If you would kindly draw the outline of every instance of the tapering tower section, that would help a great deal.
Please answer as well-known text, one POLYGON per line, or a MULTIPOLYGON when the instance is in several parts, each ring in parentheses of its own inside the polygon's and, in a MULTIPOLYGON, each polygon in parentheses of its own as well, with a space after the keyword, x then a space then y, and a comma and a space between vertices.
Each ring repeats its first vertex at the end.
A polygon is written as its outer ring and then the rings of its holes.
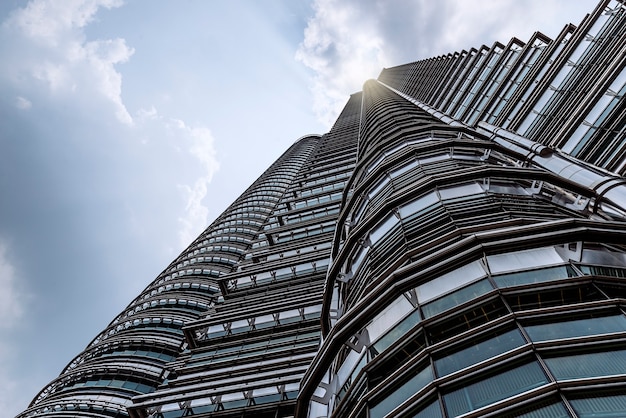
POLYGON ((57 417, 74 416, 97 417, 128 417, 127 408, 132 397, 152 392, 163 383, 169 373, 165 366, 187 348, 184 325, 209 316, 215 312, 214 305, 221 299, 220 278, 237 271, 240 265, 250 261, 245 256, 257 245, 267 223, 288 191, 316 148, 319 136, 309 136, 301 139, 289 149, 176 259, 63 370, 60 376, 43 389, 19 417, 57 417))
POLYGON ((626 7, 622 0, 603 0, 577 27, 569 23, 554 40, 537 31, 526 43, 514 37, 506 44, 500 43, 419 61, 383 70, 378 80, 458 121, 473 126, 487 124, 506 129, 538 143, 560 150, 581 160, 622 175, 626 175, 626 122, 623 116, 626 108, 626 7))
POLYGON ((320 345, 320 318, 323 290, 328 267, 332 238, 335 231, 343 190, 353 172, 361 105, 361 93, 352 96, 330 132, 309 142, 308 151, 299 155, 302 162, 294 165, 294 170, 284 182, 284 190, 277 194, 250 246, 242 254, 243 260, 236 269, 220 278, 221 297, 210 316, 186 324, 183 328, 188 344, 187 350, 166 367, 171 371, 167 381, 155 392, 134 398, 130 411, 133 417, 171 418, 176 417, 293 417, 300 381, 320 345))
POLYGON ((344 200, 334 241, 322 310, 323 345, 303 379, 297 416, 322 417, 497 417, 585 417, 597 410, 624 412, 626 384, 626 320, 622 299, 626 291, 626 186, 622 179, 511 132, 472 128, 373 79, 365 83, 357 165, 344 193, 344 200))

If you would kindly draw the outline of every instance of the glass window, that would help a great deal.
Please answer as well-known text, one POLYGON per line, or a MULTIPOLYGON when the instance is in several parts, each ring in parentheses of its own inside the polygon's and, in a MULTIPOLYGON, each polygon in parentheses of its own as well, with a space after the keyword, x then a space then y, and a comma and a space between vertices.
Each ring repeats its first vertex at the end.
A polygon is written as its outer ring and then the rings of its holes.
POLYGON ((439 192, 442 199, 450 199, 478 194, 484 194, 484 191, 480 185, 476 183, 471 183, 462 185, 446 188, 439 189, 439 192))
MULTIPOLYGON (((373 387, 400 368, 412 358, 419 354, 423 350, 426 345, 424 334, 420 333, 411 338, 401 346, 395 344, 392 350, 386 353, 384 357, 372 362, 372 366, 367 373, 368 383, 368 387, 373 387)), ((371 357, 375 357, 380 353, 372 346, 370 350, 371 357)))
POLYGON ((373 245, 388 232, 390 231, 395 224, 399 222, 398 218, 392 214, 387 217, 384 221, 380 223, 371 231, 370 238, 373 245))
POLYGON ((500 373, 474 383, 468 384, 459 389, 444 395, 444 401, 447 412, 451 416, 457 416, 501 400, 527 391, 547 383, 547 380, 541 368, 535 361, 500 373))
POLYGON ((613 395, 581 398, 577 399, 570 399, 570 404, 580 418, 598 418, 621 417, 626 416, 626 394, 615 394, 613 395))
POLYGON ((613 351, 594 353, 583 353, 574 355, 552 358, 546 358, 545 362, 557 380, 566 380, 606 376, 621 375, 626 374, 626 350, 621 350, 617 351, 613 351))
POLYGON ((419 302, 423 304, 439 296, 452 290, 460 288, 464 285, 484 276, 486 274, 479 261, 475 261, 434 279, 417 287, 416 290, 419 302))
POLYGON ((443 416, 439 403, 436 399, 435 401, 431 403, 423 409, 418 409, 418 412, 411 416, 414 418, 442 418, 443 416))
POLYGON ((406 218, 427 207, 433 204, 438 202, 439 200, 435 192, 431 192, 412 201, 399 207, 399 212, 402 219, 406 219, 406 218))
POLYGON ((415 394, 430 382, 432 381, 433 377, 432 372, 430 367, 426 367, 411 377, 404 383, 387 396, 370 410, 370 418, 382 417, 415 394))
MULTIPOLYGON (((407 299, 407 298, 402 295, 398 297, 373 319, 371 323, 366 327, 368 331, 371 340, 376 340, 381 335, 388 331, 391 327, 406 315, 414 310, 413 306, 407 299)), ((419 321, 420 317, 418 316, 413 323, 413 324, 419 321)))
POLYGON ((579 267, 583 273, 587 275, 595 275, 606 276, 619 277, 623 278, 626 277, 626 269, 622 268, 611 267, 599 266, 588 266, 584 265, 579 267))
POLYGON ((539 267, 558 264, 563 264, 564 261, 553 247, 545 247, 541 248, 487 256, 487 260, 492 274, 525 270, 535 267, 539 267))
POLYGON ((509 287, 527 284, 547 282, 577 276, 577 274, 570 265, 533 270, 492 276, 498 287, 509 287))
POLYGON ((421 318, 418 310, 415 310, 409 315, 400 322, 375 343, 373 346, 377 351, 379 353, 386 349, 395 342, 397 341, 409 331, 413 328, 413 326, 420 322, 421 318))
POLYGON ((525 341, 518 329, 513 329, 502 333, 490 334, 490 338, 477 342, 472 341, 472 345, 464 348, 446 356, 435 360, 435 368, 439 376, 443 376, 449 374, 498 355, 525 344, 525 341))
POLYGON ((539 405, 535 405, 529 406, 510 414, 507 414, 501 418, 570 418, 570 416, 562 402, 551 399, 543 402, 539 405))
POLYGON ((535 342, 540 341, 553 340, 565 338, 571 338, 592 335, 613 333, 626 331, 626 318, 622 315, 609 316, 592 318, 587 318, 544 324, 532 325, 524 326, 530 338, 535 342))
POLYGON ((509 313, 500 298, 489 301, 479 306, 460 312, 456 315, 444 321, 432 325, 427 328, 429 339, 433 344, 441 341, 496 319, 509 313))
POLYGON ((490 283, 487 279, 483 279, 447 295, 441 298, 422 306, 422 310, 426 319, 428 318, 471 300, 488 292, 493 289, 490 283))
POLYGON ((534 309, 573 304, 601 300, 606 299, 594 286, 589 284, 575 287, 563 287, 538 291, 534 290, 530 292, 511 294, 513 295, 505 295, 506 300, 514 311, 534 309))

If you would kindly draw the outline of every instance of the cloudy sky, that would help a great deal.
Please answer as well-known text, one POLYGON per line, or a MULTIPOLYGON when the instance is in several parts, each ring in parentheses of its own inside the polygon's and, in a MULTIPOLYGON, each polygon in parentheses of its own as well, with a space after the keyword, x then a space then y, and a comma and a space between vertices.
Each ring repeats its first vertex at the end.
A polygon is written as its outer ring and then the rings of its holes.
POLYGON ((351 92, 359 91, 364 80, 376 77, 382 68, 510 38, 514 34, 525 41, 536 29, 554 37, 567 22, 578 23, 595 5, 595 0, 306 0, 216 0, 212 1, 118 0, 1 0, 0 5, 0 319, 0 411, 10 417, 26 407, 31 398, 67 364, 101 329, 246 187, 295 140, 305 134, 326 132, 351 92))

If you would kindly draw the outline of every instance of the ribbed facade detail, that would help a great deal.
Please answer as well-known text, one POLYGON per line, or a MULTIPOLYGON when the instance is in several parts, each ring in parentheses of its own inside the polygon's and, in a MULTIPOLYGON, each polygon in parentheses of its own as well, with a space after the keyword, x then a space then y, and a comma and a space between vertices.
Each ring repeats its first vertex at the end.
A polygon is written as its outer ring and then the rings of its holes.
POLYGON ((401 416, 437 417, 520 416, 523 412, 540 414, 527 416, 566 416, 576 402, 600 402, 604 391, 625 391, 626 370, 621 364, 626 347, 617 341, 626 337, 626 319, 622 310, 623 277, 626 270, 626 225, 624 221, 626 188, 622 180, 521 137, 477 130, 458 123, 445 123, 377 81, 368 81, 363 90, 363 116, 360 133, 364 151, 360 154, 338 222, 347 225, 335 238, 322 312, 323 328, 328 332, 319 353, 303 382, 300 412, 309 416, 364 417, 401 416), (581 366, 586 356, 615 362, 616 368, 581 366), (593 187, 609 183, 616 198, 608 200, 593 187), (566 415, 549 415, 559 410, 566 415))
POLYGON ((221 298, 208 318, 188 322, 183 329, 189 345, 187 350, 167 366, 171 372, 167 381, 155 393, 136 397, 130 411, 133 417, 168 417, 193 416, 238 417, 293 417, 300 380, 319 348, 321 303, 332 240, 340 207, 343 189, 353 171, 361 100, 361 94, 356 94, 351 98, 334 128, 327 134, 312 141, 310 152, 298 154, 302 161, 292 175, 285 182, 285 190, 260 226, 260 231, 244 254, 236 270, 220 278, 221 298))
POLYGON ((175 359, 188 346, 184 334, 184 325, 214 313, 214 305, 221 300, 219 278, 237 270, 240 263, 245 262, 245 256, 262 232, 264 226, 314 149, 318 137, 306 137, 297 142, 246 191, 173 262, 64 369, 60 376, 37 395, 29 408, 19 417, 42 416, 68 416, 117 417, 128 416, 127 408, 132 397, 154 391, 168 376, 167 364, 175 359))
POLYGON ((601 1, 579 26, 567 25, 554 40, 537 31, 526 43, 514 38, 505 45, 498 42, 491 46, 437 57, 383 70, 379 78, 384 83, 468 125, 477 125, 480 120, 509 130, 527 138, 622 175, 626 174, 626 133, 623 116, 626 103, 624 99, 626 80, 626 12, 622 0, 601 1))

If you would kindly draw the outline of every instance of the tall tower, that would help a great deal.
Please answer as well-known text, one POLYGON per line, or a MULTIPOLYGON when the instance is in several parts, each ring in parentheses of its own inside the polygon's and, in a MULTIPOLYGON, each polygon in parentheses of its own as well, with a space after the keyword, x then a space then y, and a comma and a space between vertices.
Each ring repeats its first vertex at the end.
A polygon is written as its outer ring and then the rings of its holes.
POLYGON ((334 239, 322 310, 323 344, 302 382, 296 416, 375 417, 597 417, 626 416, 626 318, 622 301, 626 290, 626 181, 606 168, 623 174, 626 161, 625 86, 626 7, 619 1, 603 1, 577 28, 569 24, 554 41, 537 32, 527 44, 518 39, 383 70, 378 80, 364 85, 357 163, 348 186, 334 239))
POLYGON ((622 0, 603 0, 578 26, 567 25, 555 40, 537 32, 526 42, 517 39, 386 69, 351 97, 329 134, 301 137, 52 381, 19 417, 131 417, 135 418, 224 417, 607 417, 626 416, 626 147, 626 8, 622 0))

